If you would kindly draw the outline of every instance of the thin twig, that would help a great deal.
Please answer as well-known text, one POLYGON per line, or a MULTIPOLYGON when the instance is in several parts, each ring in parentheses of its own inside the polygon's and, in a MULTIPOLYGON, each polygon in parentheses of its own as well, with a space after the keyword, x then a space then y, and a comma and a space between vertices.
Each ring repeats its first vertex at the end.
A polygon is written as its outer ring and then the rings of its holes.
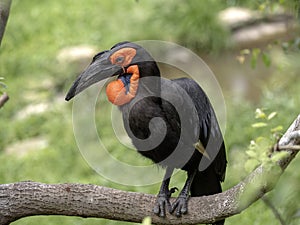
POLYGON ((286 225, 286 223, 282 217, 279 212, 273 204, 270 199, 269 200, 266 196, 262 196, 261 200, 262 198, 262 200, 267 206, 268 207, 271 209, 276 219, 278 219, 281 225, 286 225))
POLYGON ((0 97, 0 108, 3 107, 5 103, 9 100, 9 96, 5 93, 3 93, 0 97))
POLYGON ((294 146, 288 145, 282 145, 284 146, 279 146, 278 145, 277 150, 281 151, 279 150, 289 150, 296 151, 300 151, 300 145, 292 145, 294 146))

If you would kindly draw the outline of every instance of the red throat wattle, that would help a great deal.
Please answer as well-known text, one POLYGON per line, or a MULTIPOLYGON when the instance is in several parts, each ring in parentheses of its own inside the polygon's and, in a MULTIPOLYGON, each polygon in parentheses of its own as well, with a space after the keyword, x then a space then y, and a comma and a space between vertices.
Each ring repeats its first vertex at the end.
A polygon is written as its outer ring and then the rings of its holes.
POLYGON ((109 101, 114 104, 120 106, 125 104, 131 101, 135 96, 138 88, 139 76, 139 70, 137 65, 133 65, 129 67, 128 67, 125 73, 129 73, 133 75, 130 78, 129 91, 127 92, 124 84, 120 78, 116 80, 109 83, 106 88, 106 94, 108 98, 109 101))

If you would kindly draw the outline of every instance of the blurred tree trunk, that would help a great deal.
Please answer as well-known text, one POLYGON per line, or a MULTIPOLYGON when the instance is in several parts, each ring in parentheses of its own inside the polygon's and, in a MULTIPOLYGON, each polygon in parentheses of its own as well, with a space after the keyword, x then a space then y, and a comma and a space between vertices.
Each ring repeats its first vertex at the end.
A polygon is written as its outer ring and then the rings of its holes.
POLYGON ((10 10, 11 0, 0 0, 0 46, 3 37, 6 25, 9 15, 10 10))
MULTIPOLYGON (((140 222, 147 216, 152 216, 152 220, 153 224, 187 224, 210 223, 238 214, 247 208, 274 188, 280 176, 299 151, 300 137, 300 114, 280 140, 273 151, 275 152, 281 150, 288 153, 279 158, 271 156, 269 162, 258 167, 242 181, 238 184, 230 189, 221 193, 213 195, 200 197, 192 197, 189 202, 189 213, 180 218, 167 214, 165 218, 161 218, 153 214, 152 208, 156 200, 156 196, 147 194, 129 192, 88 184, 45 184, 33 182, 22 182, 0 185, 0 224, 5 225, 24 217, 36 215, 59 215, 103 218, 123 221, 140 222)), ((174 201, 173 197, 170 201, 174 201)))
MULTIPOLYGON (((0 0, 0 47, 1 45, 1 44, 5 29, 9 15, 11 3, 11 0, 0 0)), ((7 102, 9 98, 7 94, 5 93, 2 94, 2 96, 0 91, 0 108, 7 102)))

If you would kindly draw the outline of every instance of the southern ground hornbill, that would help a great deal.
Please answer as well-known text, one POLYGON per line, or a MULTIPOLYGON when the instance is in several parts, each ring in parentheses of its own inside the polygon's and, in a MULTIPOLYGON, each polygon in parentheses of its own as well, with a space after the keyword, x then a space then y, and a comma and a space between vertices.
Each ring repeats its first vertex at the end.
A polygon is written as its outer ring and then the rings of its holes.
MULTIPOLYGON (((207 96, 198 84, 191 79, 185 78, 170 80, 160 78, 160 72, 156 62, 146 50, 137 44, 129 42, 122 42, 115 45, 109 50, 98 53, 87 68, 76 80, 66 96, 67 101, 91 85, 99 81, 112 76, 117 76, 116 80, 109 83, 106 88, 106 93, 109 101, 118 106, 122 113, 124 126, 133 144, 141 155, 166 168, 166 173, 159 192, 153 211, 159 216, 164 217, 166 209, 171 213, 175 212, 178 217, 188 212, 188 196, 202 196, 222 192, 220 182, 224 180, 226 167, 226 156, 224 142, 214 111, 207 96), (169 198, 176 188, 169 188, 170 178, 175 167, 187 171, 187 179, 181 192, 173 204, 170 203, 169 198)), ((214 224, 224 224, 224 221, 219 221, 214 224)))

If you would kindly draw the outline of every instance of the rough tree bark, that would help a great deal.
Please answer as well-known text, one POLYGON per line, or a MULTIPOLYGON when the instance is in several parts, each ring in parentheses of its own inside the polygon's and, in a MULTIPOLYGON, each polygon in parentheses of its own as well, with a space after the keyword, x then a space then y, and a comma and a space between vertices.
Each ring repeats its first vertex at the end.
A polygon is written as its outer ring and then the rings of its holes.
POLYGON ((189 213, 181 218, 177 218, 168 214, 166 218, 160 218, 152 214, 152 208, 157 196, 147 194, 127 192, 94 185, 78 184, 45 184, 27 181, 9 184, 4 184, 0 185, 0 224, 5 225, 24 217, 35 215, 58 215, 88 217, 94 217, 135 222, 141 222, 144 217, 151 216, 153 224, 187 224, 210 223, 220 219, 226 218, 239 213, 248 207, 266 193, 273 189, 280 176, 299 151, 294 150, 300 143, 300 114, 280 140, 276 149, 284 149, 288 154, 283 158, 271 164, 266 165, 262 165, 257 168, 241 182, 225 192, 209 196, 191 198, 189 202, 189 213))

